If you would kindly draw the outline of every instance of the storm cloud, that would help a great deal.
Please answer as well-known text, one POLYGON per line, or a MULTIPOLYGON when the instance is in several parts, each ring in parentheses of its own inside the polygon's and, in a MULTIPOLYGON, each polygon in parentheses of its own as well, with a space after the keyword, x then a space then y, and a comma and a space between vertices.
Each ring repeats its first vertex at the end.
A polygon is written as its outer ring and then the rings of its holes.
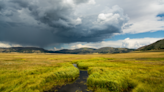
POLYGON ((125 15, 120 7, 116 5, 117 6, 110 7, 97 14, 85 15, 80 15, 76 13, 76 9, 80 3, 86 4, 85 3, 89 2, 89 0, 0 0, 0 41, 5 42, 13 43, 22 45, 26 45, 44 47, 51 45, 58 44, 68 43, 81 42, 96 42, 101 41, 112 36, 115 33, 120 33, 122 32, 122 28, 125 23, 128 22, 128 16, 125 15))

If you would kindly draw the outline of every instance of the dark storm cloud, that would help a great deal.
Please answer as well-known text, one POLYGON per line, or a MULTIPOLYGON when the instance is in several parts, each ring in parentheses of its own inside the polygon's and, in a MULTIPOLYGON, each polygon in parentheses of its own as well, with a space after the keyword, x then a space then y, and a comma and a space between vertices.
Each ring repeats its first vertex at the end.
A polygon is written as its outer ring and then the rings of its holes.
POLYGON ((19 5, 22 7, 28 7, 29 3, 28 4, 27 0, 12 0, 8 1, 19 5))
MULTIPOLYGON (((99 16, 99 14, 95 15, 79 17, 80 16, 76 15, 74 9, 76 8, 77 4, 88 2, 88 0, 74 0, 75 3, 72 3, 65 0, 39 0, 41 1, 35 0, 0 0, 0 41, 2 41, 19 44, 22 45, 28 45, 44 47, 49 45, 56 44, 68 43, 79 42, 94 42, 101 41, 104 39, 108 38, 114 34, 112 33, 117 33, 121 32, 121 28, 126 21, 127 23, 127 17, 123 15, 122 11, 113 12, 109 11, 109 14, 105 12, 104 16, 97 17, 99 16)), ((120 9, 121 11, 121 9, 117 7, 117 8, 112 10, 120 9)))

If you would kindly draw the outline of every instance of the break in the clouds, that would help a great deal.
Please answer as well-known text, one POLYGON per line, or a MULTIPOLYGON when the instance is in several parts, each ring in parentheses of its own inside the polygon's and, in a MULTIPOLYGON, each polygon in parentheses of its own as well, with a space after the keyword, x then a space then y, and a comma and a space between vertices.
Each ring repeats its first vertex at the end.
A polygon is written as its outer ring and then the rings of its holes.
POLYGON ((123 9, 116 5, 117 6, 112 6, 105 12, 102 11, 98 13, 93 15, 85 16, 85 14, 81 15, 76 14, 77 9, 76 8, 82 4, 80 3, 86 4, 89 6, 91 5, 87 3, 94 1, 92 0, 39 0, 0 0, 0 41, 8 42, 23 45, 28 45, 44 47, 53 44, 71 43, 76 42, 93 42, 102 41, 102 40, 110 37, 115 33, 120 33, 122 30, 122 26, 128 21, 128 17, 123 13, 123 9))

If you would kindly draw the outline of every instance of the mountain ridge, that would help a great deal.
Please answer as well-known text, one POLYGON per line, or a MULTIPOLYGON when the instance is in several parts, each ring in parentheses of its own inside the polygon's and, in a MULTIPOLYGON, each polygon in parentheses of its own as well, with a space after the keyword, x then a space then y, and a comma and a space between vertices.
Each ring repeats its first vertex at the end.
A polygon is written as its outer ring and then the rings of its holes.
POLYGON ((93 48, 81 48, 72 50, 70 49, 64 49, 56 51, 46 50, 42 48, 34 47, 12 47, 10 48, 0 48, 0 52, 3 53, 17 52, 22 53, 53 53, 68 54, 85 54, 100 53, 104 54, 107 53, 127 53, 135 50, 136 49, 121 48, 105 47, 97 49, 93 48))

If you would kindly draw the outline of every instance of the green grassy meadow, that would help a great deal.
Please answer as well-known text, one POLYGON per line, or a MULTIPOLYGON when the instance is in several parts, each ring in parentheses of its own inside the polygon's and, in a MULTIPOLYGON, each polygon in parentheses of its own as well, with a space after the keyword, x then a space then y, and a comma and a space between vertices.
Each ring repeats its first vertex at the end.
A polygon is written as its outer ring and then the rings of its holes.
POLYGON ((14 53, 0 53, 0 92, 41 92, 49 90, 55 86, 63 85, 72 81, 76 79, 79 74, 79 70, 71 64, 76 63, 80 69, 87 69, 89 76, 87 80, 87 84, 89 88, 95 92, 164 92, 164 52, 141 52, 137 52, 118 54, 90 54, 82 55, 78 54, 74 55, 68 54, 36 54, 14 53))

